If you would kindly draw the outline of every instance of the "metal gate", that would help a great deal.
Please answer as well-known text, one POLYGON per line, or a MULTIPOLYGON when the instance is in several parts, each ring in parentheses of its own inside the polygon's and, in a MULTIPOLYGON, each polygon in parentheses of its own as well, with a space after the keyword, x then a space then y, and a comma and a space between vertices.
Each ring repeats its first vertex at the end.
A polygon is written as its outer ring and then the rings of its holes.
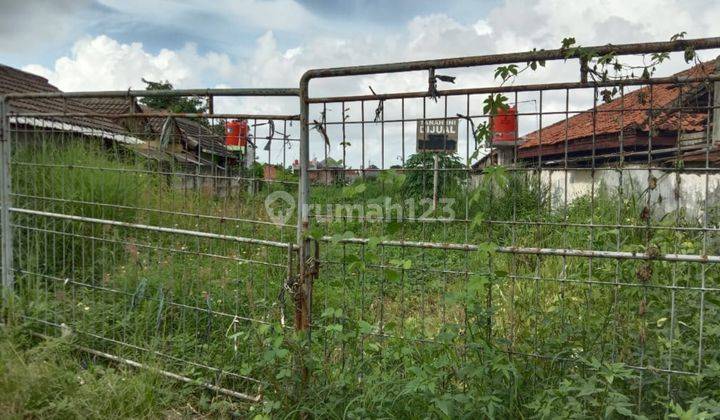
POLYGON ((681 51, 692 62, 698 49, 720 48, 720 38, 580 48, 570 42, 556 50, 307 71, 298 89, 250 89, 73 93, 48 92, 8 94, 0 102, 2 129, 1 230, 4 317, 38 336, 63 336, 83 351, 256 402, 266 392, 286 393, 286 379, 295 385, 299 397, 314 384, 341 383, 340 392, 360 394, 370 406, 383 403, 366 385, 379 371, 399 398, 424 399, 445 415, 467 411, 487 416, 558 412, 553 404, 582 400, 588 389, 572 386, 600 381, 615 410, 660 415, 670 401, 686 403, 717 387, 720 340, 718 190, 718 76, 714 63, 692 63, 673 77, 654 78, 648 63, 626 66, 617 59, 639 53, 658 63, 681 51), (264 168, 229 152, 223 143, 227 120, 244 119, 250 122, 254 151, 268 154, 264 168), (326 97, 310 96, 310 82, 326 78, 375 76, 370 94, 326 97), (300 116, 221 113, 215 111, 254 108, 249 97, 266 102, 299 96, 300 116), (520 77, 546 65, 559 72, 579 63, 580 82, 519 85, 520 77), (450 82, 475 76, 456 69, 493 66, 502 86, 444 89, 450 82), (616 65, 637 74, 607 77, 616 65), (421 85, 418 91, 393 91, 396 85, 421 85), (181 112, 188 102, 204 112, 181 112), (409 73, 405 81, 390 78, 395 73, 409 73), (169 113, 150 110, 153 101, 169 113))
MULTIPOLYGON (((426 397, 448 416, 453 405, 488 416, 512 414, 529 409, 554 413, 553 401, 582 400, 581 390, 569 384, 591 383, 592 373, 610 379, 603 385, 624 395, 617 404, 634 412, 662 413, 669 401, 685 403, 704 394, 702 387, 713 387, 718 357, 719 294, 718 187, 718 79, 715 63, 692 62, 696 50, 719 47, 718 39, 580 48, 569 45, 559 50, 312 70, 301 78, 301 161, 306 165, 301 178, 300 202, 307 202, 300 227, 308 238, 301 252, 313 295, 313 351, 326 378, 349 374, 361 381, 375 371, 406 384, 397 398, 426 397), (616 78, 602 72, 630 54, 664 61, 672 51, 684 51, 688 69, 668 78, 651 78, 652 67, 616 78), (374 84, 367 95, 321 97, 311 95, 310 82, 321 87, 324 79, 343 77, 363 85, 374 84), (580 82, 520 85, 522 71, 579 71, 580 82), (443 89, 474 75, 458 68, 492 66, 499 87, 443 89), (462 399, 472 389, 484 389, 482 407, 462 399), (335 157, 336 165, 315 166, 309 156, 335 157), (428 87, 405 93, 392 88, 405 84, 428 87), (435 146, 428 143, 435 125, 435 146), (320 253, 311 248, 315 240, 320 242, 320 253), (457 153, 436 152, 454 147, 457 153), (506 411, 486 411, 502 405, 506 411)), ((377 401, 357 385, 366 401, 377 401)))
POLYGON ((8 94, 2 101, 3 189, 3 265, 4 305, 6 316, 40 337, 68 336, 76 347, 93 355, 149 369, 181 381, 199 383, 214 391, 257 402, 267 378, 261 369, 263 355, 274 347, 270 335, 285 331, 285 289, 297 263, 296 226, 288 220, 269 220, 262 207, 264 197, 279 191, 293 201, 298 181, 285 170, 297 149, 297 115, 238 114, 238 108, 289 100, 295 106, 297 89, 220 89, 208 90, 70 93, 50 92, 8 94), (225 144, 225 124, 235 119, 248 121, 250 136, 244 155, 229 151, 225 144), (256 162, 259 155, 277 170, 266 174, 256 162), (187 104, 200 108, 199 112, 187 112, 187 104))

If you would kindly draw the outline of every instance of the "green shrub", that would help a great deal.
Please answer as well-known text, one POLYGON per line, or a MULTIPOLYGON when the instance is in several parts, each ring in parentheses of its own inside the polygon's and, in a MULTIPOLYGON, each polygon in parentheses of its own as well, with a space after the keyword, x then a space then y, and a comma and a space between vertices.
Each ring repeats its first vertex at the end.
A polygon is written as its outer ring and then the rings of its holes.
MULTIPOLYGON (((411 197, 432 197, 433 193, 434 173, 434 159, 435 153, 425 152, 421 152, 411 156, 406 160, 405 167, 405 177, 403 186, 406 196, 411 197)), ((463 178, 462 163, 457 155, 443 154, 439 154, 438 166, 440 170, 438 184, 438 196, 443 197, 448 196, 452 191, 456 191, 460 184, 463 178)))

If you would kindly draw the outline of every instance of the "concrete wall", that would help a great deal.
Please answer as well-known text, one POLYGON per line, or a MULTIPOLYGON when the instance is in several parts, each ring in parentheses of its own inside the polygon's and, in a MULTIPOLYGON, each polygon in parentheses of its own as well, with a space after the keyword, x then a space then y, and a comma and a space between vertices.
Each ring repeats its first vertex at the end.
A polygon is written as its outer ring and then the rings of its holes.
POLYGON ((544 184, 549 187, 553 207, 559 207, 579 197, 590 194, 604 188, 611 192, 617 192, 622 182, 622 189, 625 194, 633 193, 637 195, 643 194, 643 200, 649 192, 655 217, 661 217, 665 214, 681 209, 685 211, 688 217, 697 218, 702 215, 707 203, 707 207, 720 205, 720 175, 713 173, 706 174, 698 171, 678 173, 673 171, 649 170, 639 166, 625 166, 622 171, 610 168, 596 169, 594 173, 589 170, 543 170, 541 177, 544 184), (655 183, 654 188, 648 188, 649 183, 655 183))
MULTIPOLYGON (((610 192, 617 192, 621 184, 624 194, 642 195, 643 201, 649 191, 654 217, 659 218, 666 214, 680 209, 684 211, 689 218, 698 219, 702 217, 705 209, 720 205, 720 173, 705 173, 695 170, 680 173, 672 171, 658 170, 649 171, 641 165, 625 165, 622 171, 607 167, 595 169, 594 173, 589 169, 572 169, 568 170, 544 168, 541 172, 542 184, 549 189, 552 207, 558 208, 580 197, 590 195, 593 191, 596 195, 603 188, 610 192), (647 189, 650 177, 654 178, 655 189, 647 189)), ((478 186, 482 175, 473 175, 472 186, 478 186)))

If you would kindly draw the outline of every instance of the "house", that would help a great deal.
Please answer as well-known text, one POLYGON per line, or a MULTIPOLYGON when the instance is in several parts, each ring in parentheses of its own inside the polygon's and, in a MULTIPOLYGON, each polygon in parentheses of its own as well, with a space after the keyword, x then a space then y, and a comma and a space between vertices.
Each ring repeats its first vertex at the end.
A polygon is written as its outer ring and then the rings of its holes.
POLYGON ((487 167, 491 166, 495 166, 500 164, 500 155, 504 152, 496 148, 491 150, 472 164, 472 169, 475 171, 481 171, 487 167))
MULTIPOLYGON (((223 135, 224 127, 211 127, 207 121, 171 116, 151 116, 146 119, 153 138, 149 144, 150 148, 162 151, 171 156, 176 163, 182 166, 189 167, 198 166, 207 169, 225 169, 231 161, 236 161, 237 157, 226 149, 223 135)), ((142 109, 147 113, 161 114, 165 112, 149 109, 142 109)))
MULTIPOLYGON (((704 134, 709 125, 707 105, 712 102, 713 84, 712 83, 659 84, 640 88, 606 103, 600 103, 594 108, 560 121, 524 136, 523 141, 517 148, 517 160, 527 165, 533 165, 540 161, 544 166, 563 165, 567 162, 571 162, 570 166, 608 163, 618 161, 621 156, 625 162, 647 162, 648 149, 652 147, 651 160, 663 160, 677 153, 679 147, 683 153, 705 148, 704 134)), ((716 61, 712 60, 673 75, 680 80, 684 78, 708 76, 716 72, 716 61)))
MULTIPOLYGON (((59 114, 97 114, 96 109, 86 103, 84 99, 74 98, 33 98, 31 99, 14 99, 9 102, 8 118, 10 123, 14 138, 20 141, 31 141, 37 133, 46 132, 54 135, 65 134, 103 139, 106 142, 127 145, 140 145, 144 143, 141 139, 130 133, 122 126, 110 118, 81 116, 63 116, 59 114)), ((47 79, 24 71, 0 64, 0 94, 46 92, 57 93, 61 92, 58 88, 49 83, 47 79)))
MULTIPOLYGON (((719 83, 694 82, 661 84, 642 87, 525 135, 512 147, 493 147, 489 153, 472 166, 479 173, 484 167, 496 164, 514 166, 543 168, 539 173, 542 181, 549 189, 553 205, 558 206, 599 189, 617 190, 621 182, 625 194, 649 192, 652 211, 658 217, 681 208, 690 216, 696 217, 705 210, 707 203, 720 203, 720 175, 715 170, 706 174, 701 171, 678 173, 671 171, 676 165, 717 168, 720 161, 719 137, 720 127, 714 124, 715 119, 720 117, 720 109, 710 109, 708 105, 719 102, 714 93, 720 92, 719 83), (617 167, 622 162, 622 177, 617 167)), ((720 61, 712 60, 675 74, 676 80, 708 76, 717 72, 720 61)), ((475 175, 473 182, 476 186, 481 175, 475 175)))
MULTIPOLYGON (((366 178, 375 177, 379 174, 379 169, 374 164, 364 170, 348 168, 343 165, 342 160, 336 160, 329 157, 320 161, 314 158, 308 162, 308 177, 311 183, 330 185, 337 183, 352 183, 357 179, 362 177, 364 172, 366 178)), ((293 173, 298 173, 301 167, 297 158, 292 164, 292 169, 293 173)))
MULTIPOLYGON (((43 140, 37 133, 46 132, 55 136, 69 134, 103 139, 107 145, 116 144, 131 152, 151 160, 173 165, 182 172, 195 173, 199 169, 201 173, 225 173, 227 168, 234 169, 240 157, 226 149, 224 137, 224 125, 212 125, 207 119, 193 119, 159 115, 167 112, 160 110, 153 110, 142 106, 133 98, 87 97, 71 98, 48 98, 14 99, 9 103, 9 119, 14 138, 24 137, 26 141, 43 140)), ((43 77, 0 64, 0 94, 42 92, 62 93, 60 89, 52 85, 43 77)), ((249 141, 248 152, 242 157, 247 168, 255 160, 255 144, 249 141)))
POLYGON ((316 163, 316 170, 309 173, 309 178, 311 182, 313 182, 325 185, 330 185, 335 183, 344 181, 344 167, 341 161, 336 160, 330 157, 326 157, 326 158, 316 163))
MULTIPOLYGON (((197 165, 203 173, 215 170, 224 170, 227 165, 237 164, 238 156, 226 150, 224 138, 224 127, 220 125, 213 126, 207 119, 194 119, 161 114, 169 114, 164 110, 156 110, 140 105, 134 100, 122 98, 92 98, 83 100, 98 112, 105 114, 111 119, 133 134, 144 139, 144 143, 132 148, 137 153, 150 159, 172 162, 188 171, 193 171, 197 165)), ((247 166, 254 161, 254 148, 249 145, 250 154, 246 154, 247 166)))

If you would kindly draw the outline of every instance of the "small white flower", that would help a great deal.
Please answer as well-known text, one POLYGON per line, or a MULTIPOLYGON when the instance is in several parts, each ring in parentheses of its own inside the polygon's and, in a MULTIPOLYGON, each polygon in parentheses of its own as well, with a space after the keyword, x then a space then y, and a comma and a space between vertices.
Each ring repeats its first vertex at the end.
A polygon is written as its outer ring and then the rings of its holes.
POLYGON ((65 323, 61 323, 60 327, 61 331, 61 337, 67 337, 71 335, 73 333, 72 332, 71 328, 66 325, 65 323))

